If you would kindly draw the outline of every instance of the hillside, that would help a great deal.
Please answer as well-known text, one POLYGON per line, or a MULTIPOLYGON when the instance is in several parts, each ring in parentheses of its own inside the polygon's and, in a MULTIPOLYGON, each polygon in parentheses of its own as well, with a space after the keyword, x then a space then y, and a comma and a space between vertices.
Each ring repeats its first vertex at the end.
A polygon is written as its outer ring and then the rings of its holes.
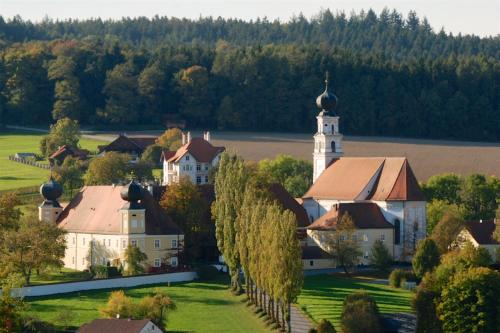
POLYGON ((63 117, 75 119, 85 126, 119 130, 156 125, 160 128, 168 123, 185 124, 190 128, 238 131, 289 132, 302 133, 313 131, 315 122, 315 98, 324 88, 325 71, 331 73, 330 86, 339 99, 337 112, 343 117, 343 132, 348 135, 379 136, 485 141, 500 141, 500 39, 449 35, 432 31, 427 21, 410 12, 405 19, 401 13, 385 11, 379 14, 370 11, 351 16, 324 11, 313 19, 297 18, 289 22, 245 21, 203 18, 193 21, 166 17, 125 19, 114 21, 91 20, 79 21, 44 21, 37 24, 17 18, 7 21, 0 19, 0 123, 43 126, 63 117))

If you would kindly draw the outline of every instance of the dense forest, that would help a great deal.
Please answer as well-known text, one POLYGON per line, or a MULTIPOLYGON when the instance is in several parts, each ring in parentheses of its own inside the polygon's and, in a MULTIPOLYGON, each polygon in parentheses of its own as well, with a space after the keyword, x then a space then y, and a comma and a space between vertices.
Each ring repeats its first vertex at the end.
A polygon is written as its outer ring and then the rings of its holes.
POLYGON ((289 22, 259 20, 248 22, 239 20, 203 18, 192 20, 161 17, 103 21, 99 19, 80 21, 53 21, 48 19, 36 24, 17 17, 9 20, 0 17, 0 123, 45 125, 63 117, 77 118, 84 126, 125 128, 140 125, 163 125, 170 121, 185 121, 189 128, 210 129, 311 132, 315 126, 315 98, 323 89, 324 71, 331 72, 331 87, 339 99, 338 113, 342 118, 342 131, 347 134, 483 140, 500 140, 500 37, 453 36, 442 31, 435 33, 427 21, 410 12, 406 18, 394 11, 385 10, 378 15, 371 10, 347 17, 344 13, 333 14, 328 10, 309 20, 300 15, 289 22))

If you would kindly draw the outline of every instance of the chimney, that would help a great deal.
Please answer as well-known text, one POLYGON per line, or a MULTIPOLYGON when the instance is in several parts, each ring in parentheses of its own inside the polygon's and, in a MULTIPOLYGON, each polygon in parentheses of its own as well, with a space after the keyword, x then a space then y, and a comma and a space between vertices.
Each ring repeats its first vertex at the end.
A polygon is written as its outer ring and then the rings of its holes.
POLYGON ((191 134, 189 131, 187 134, 187 142, 185 143, 190 143, 191 139, 191 134))
POLYGON ((186 134, 182 132, 182 145, 185 145, 186 143, 186 134))
POLYGON ((211 132, 208 131, 204 132, 204 140, 208 141, 209 143, 210 141, 210 133, 211 132))

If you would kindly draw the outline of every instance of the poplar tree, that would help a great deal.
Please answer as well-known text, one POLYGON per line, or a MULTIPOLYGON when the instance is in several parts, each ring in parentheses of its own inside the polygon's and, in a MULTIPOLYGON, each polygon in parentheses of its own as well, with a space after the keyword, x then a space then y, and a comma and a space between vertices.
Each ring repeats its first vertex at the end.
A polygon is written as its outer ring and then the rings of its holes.
POLYGON ((215 189, 216 199, 213 207, 216 225, 216 234, 218 247, 223 256, 225 261, 228 266, 231 279, 231 289, 236 293, 240 293, 242 288, 239 275, 240 263, 236 236, 238 231, 237 220, 238 214, 242 206, 245 189, 248 177, 248 173, 242 159, 235 155, 231 155, 224 153, 219 164, 219 171, 215 180, 215 189))

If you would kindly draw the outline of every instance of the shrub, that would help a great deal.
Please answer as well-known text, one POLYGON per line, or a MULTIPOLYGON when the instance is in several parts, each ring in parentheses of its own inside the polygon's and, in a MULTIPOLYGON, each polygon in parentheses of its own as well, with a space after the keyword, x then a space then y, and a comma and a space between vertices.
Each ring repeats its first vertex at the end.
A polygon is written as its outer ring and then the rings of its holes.
POLYGON ((109 266, 99 265, 97 266, 92 266, 91 269, 92 274, 94 279, 103 279, 121 276, 120 272, 119 272, 117 267, 109 266))
POLYGON ((389 282, 390 286, 397 288, 400 288, 403 283, 403 281, 415 281, 415 277, 413 273, 412 272, 401 269, 394 269, 389 276, 389 282))
POLYGON ((117 315, 120 315, 121 318, 133 318, 133 304, 131 298, 127 297, 122 289, 121 290, 111 292, 110 296, 107 303, 105 307, 100 310, 102 315, 107 318, 116 318, 117 315))
POLYGON ((441 301, 438 307, 438 311, 443 324, 443 328, 445 332, 498 332, 500 327, 500 309, 498 305, 498 299, 500 296, 500 273, 484 267, 478 267, 459 272, 455 275, 449 284, 445 286, 441 294, 441 301))
POLYGON ((325 319, 321 319, 316 328, 315 332, 320 333, 336 333, 336 331, 332 323, 329 321, 325 319))
POLYGON ((417 322, 416 333, 438 333, 442 332, 442 326, 437 314, 436 304, 435 300, 439 298, 439 294, 431 290, 427 289, 423 282, 419 287, 413 299, 412 306, 416 313, 417 317, 417 322))
POLYGON ((431 238, 427 238, 422 240, 418 243, 417 249, 412 261, 413 269, 415 274, 418 278, 422 278, 426 272, 431 272, 439 263, 440 259, 440 255, 439 250, 435 242, 431 238))
POLYGON ((371 251, 370 260, 370 264, 377 268, 378 270, 383 271, 387 271, 392 263, 392 257, 388 249, 385 245, 383 241, 379 240, 376 240, 373 245, 371 251))
POLYGON ((382 328, 378 308, 374 299, 365 292, 357 292, 347 296, 343 304, 343 308, 341 316, 341 323, 343 332, 348 333, 361 333, 368 332, 375 333, 382 332, 382 328))
POLYGON ((219 274, 219 272, 216 267, 209 265, 204 265, 206 266, 202 266, 198 267, 196 271, 200 280, 204 280, 208 281, 216 279, 219 274))

